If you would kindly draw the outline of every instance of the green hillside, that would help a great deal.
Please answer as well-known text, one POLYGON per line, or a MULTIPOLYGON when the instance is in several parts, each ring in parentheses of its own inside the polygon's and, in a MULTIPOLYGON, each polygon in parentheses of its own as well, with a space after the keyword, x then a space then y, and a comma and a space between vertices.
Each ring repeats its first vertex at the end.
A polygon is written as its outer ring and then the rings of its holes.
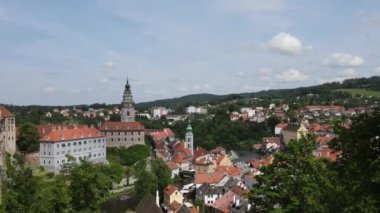
POLYGON ((333 91, 345 92, 349 93, 354 96, 358 95, 363 96, 361 95, 366 96, 373 96, 380 97, 380 91, 368 90, 360 88, 352 88, 348 89, 337 89, 333 91))

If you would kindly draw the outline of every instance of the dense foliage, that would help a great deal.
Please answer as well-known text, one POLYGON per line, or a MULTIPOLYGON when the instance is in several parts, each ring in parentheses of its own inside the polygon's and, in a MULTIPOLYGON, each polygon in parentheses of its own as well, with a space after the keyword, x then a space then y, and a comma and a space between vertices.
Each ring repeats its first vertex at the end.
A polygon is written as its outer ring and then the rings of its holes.
POLYGON ((72 162, 66 167, 70 170, 66 173, 55 176, 50 173, 33 174, 37 170, 24 165, 22 156, 16 155, 17 156, 13 159, 7 155, 7 170, 6 179, 1 183, 3 184, 2 203, 1 207, 4 212, 40 212, 44 213, 53 212, 93 212, 98 209, 101 199, 108 194, 113 182, 119 183, 123 175, 123 170, 120 165, 94 165, 84 161, 78 164, 72 162))
MULTIPOLYGON (((268 129, 265 122, 262 123, 246 122, 241 121, 231 122, 228 111, 228 106, 223 107, 218 107, 215 112, 215 116, 211 119, 194 119, 190 121, 193 128, 195 146, 200 146, 207 149, 211 149, 217 146, 222 146, 228 149, 249 149, 251 145, 260 141, 262 137, 271 135, 271 133, 268 129)), ((184 138, 186 130, 187 121, 183 121, 181 122, 176 122, 173 129, 177 137, 184 138)))
POLYGON ((35 152, 39 150, 39 135, 36 126, 31 123, 28 122, 21 125, 19 129, 19 136, 17 142, 18 147, 20 151, 31 152, 35 152))
POLYGON ((114 162, 118 162, 122 165, 127 166, 131 166, 138 162, 138 161, 145 160, 150 154, 150 149, 148 146, 144 145, 136 144, 138 145, 134 145, 127 148, 107 148, 107 157, 109 161, 114 162))
POLYGON ((145 168, 139 168, 141 169, 136 168, 137 172, 137 176, 138 180, 135 184, 135 197, 138 201, 148 193, 155 195, 157 189, 158 191, 159 189, 160 197, 163 198, 163 189, 169 184, 174 182, 171 178, 171 171, 168 167, 165 162, 160 159, 150 160, 150 169, 146 170, 145 168))
POLYGON ((341 151, 343 155, 334 162, 313 157, 312 152, 315 148, 315 141, 313 137, 305 138, 299 141, 291 141, 284 152, 276 154, 273 164, 267 167, 262 168, 263 175, 257 177, 259 184, 250 194, 250 199, 254 202, 253 209, 256 212, 378 212, 380 209, 380 140, 379 136, 380 130, 380 111, 376 109, 375 113, 362 115, 355 119, 350 129, 346 129, 337 124, 336 131, 339 137, 329 145, 337 151, 341 151))

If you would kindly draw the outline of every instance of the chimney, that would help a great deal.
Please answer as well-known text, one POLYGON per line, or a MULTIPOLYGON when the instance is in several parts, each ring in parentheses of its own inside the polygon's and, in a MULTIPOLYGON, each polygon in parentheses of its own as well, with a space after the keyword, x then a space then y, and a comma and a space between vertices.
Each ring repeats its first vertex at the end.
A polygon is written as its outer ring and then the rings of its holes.
POLYGON ((156 204, 159 208, 160 206, 160 201, 158 200, 160 200, 159 196, 159 192, 160 191, 156 190, 156 204))

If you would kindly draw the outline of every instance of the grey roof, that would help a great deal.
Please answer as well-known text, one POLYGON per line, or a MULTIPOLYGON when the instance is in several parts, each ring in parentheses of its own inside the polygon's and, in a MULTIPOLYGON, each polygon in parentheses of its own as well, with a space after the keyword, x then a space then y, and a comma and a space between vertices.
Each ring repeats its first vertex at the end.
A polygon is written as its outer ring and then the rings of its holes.
POLYGON ((156 203, 156 199, 153 195, 149 194, 148 194, 144 196, 142 200, 141 200, 136 208, 136 212, 139 213, 148 213, 146 212, 153 213, 163 213, 163 212, 160 207, 158 207, 156 203))

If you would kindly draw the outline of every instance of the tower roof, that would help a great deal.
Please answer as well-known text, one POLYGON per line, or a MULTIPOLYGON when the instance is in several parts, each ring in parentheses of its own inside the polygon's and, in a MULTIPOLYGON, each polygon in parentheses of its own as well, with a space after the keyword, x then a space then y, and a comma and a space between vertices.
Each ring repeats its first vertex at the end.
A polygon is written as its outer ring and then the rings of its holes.
POLYGON ((189 121, 187 128, 185 129, 189 132, 190 131, 192 131, 192 127, 189 121))
POLYGON ((127 81, 125 87, 126 90, 130 90, 129 80, 127 76, 127 81))

